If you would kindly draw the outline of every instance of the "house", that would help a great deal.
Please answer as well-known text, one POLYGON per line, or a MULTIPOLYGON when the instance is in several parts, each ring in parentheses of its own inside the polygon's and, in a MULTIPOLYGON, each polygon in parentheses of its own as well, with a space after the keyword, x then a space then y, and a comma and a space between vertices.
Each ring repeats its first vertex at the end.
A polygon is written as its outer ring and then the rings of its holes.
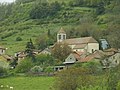
POLYGON ((51 50, 49 48, 45 48, 44 50, 39 53, 42 54, 46 54, 51 55, 51 50))
POLYGON ((69 65, 80 62, 81 63, 88 62, 94 60, 98 60, 96 61, 100 62, 103 67, 103 69, 114 67, 120 64, 120 50, 114 49, 115 48, 111 48, 103 51, 101 50, 96 51, 93 53, 88 54, 84 53, 79 53, 78 55, 78 52, 74 52, 72 53, 66 58, 64 63, 62 64, 69 65))
POLYGON ((68 65, 69 65, 80 62, 83 63, 83 62, 87 62, 91 61, 95 59, 99 59, 102 58, 102 53, 101 55, 100 51, 94 51, 96 52, 89 54, 84 53, 86 52, 77 52, 75 51, 71 53, 65 60, 65 62, 63 62, 63 64, 68 65))
POLYGON ((16 53, 15 52, 15 57, 19 58, 17 59, 19 60, 23 59, 28 55, 24 52, 26 51, 20 51, 16 53))
POLYGON ((75 63, 81 59, 82 58, 83 52, 79 52, 75 51, 71 53, 65 60, 66 61, 62 63, 64 64, 66 64, 70 65, 75 63))
POLYGON ((119 63, 120 65, 120 50, 117 50, 112 48, 107 50, 106 50, 105 54, 107 51, 108 56, 105 58, 104 59, 103 61, 102 59, 102 63, 104 67, 105 68, 109 68, 117 66, 119 63))
POLYGON ((5 54, 1 55, 0 56, 0 62, 2 60, 3 61, 7 61, 8 62, 12 60, 13 60, 13 56, 5 54))
POLYGON ((6 48, 0 46, 0 55, 5 54, 5 52, 6 48))
POLYGON ((4 55, 6 54, 2 55, 2 57, 6 59, 8 61, 9 61, 13 60, 13 56, 9 55, 4 55))
POLYGON ((38 50, 34 49, 32 53, 35 55, 38 55, 41 51, 42 50, 38 50))
POLYGON ((66 66, 54 66, 53 70, 54 68, 54 71, 60 71, 66 68, 64 67, 66 66))
POLYGON ((97 50, 99 50, 99 43, 92 37, 86 37, 76 38, 66 39, 66 35, 67 36, 65 31, 64 31, 62 27, 59 32, 57 34, 57 43, 63 43, 64 44, 65 43, 69 45, 67 46, 70 46, 72 50, 73 51, 77 51, 81 52, 92 53, 97 50))

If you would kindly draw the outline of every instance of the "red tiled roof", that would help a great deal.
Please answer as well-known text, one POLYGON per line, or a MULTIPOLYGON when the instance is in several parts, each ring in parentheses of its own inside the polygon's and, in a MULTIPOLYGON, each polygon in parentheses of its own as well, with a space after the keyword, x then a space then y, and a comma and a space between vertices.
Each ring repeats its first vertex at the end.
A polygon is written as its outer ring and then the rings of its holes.
POLYGON ((103 55, 104 54, 100 51, 97 51, 89 55, 84 58, 82 58, 78 61, 81 62, 86 62, 90 61, 94 59, 100 59, 103 55))
POLYGON ((79 57, 84 53, 82 52, 74 51, 76 52, 73 52, 74 57, 78 60, 82 57, 79 57))
POLYGON ((107 52, 118 52, 118 50, 114 48, 111 48, 103 51, 107 52))

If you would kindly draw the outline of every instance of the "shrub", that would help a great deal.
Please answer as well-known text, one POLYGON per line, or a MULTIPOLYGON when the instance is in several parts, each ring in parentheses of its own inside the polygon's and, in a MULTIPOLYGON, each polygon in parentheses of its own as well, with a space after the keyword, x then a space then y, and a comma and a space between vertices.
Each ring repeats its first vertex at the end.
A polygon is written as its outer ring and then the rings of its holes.
POLYGON ((15 72, 20 73, 25 73, 29 71, 30 71, 30 70, 33 66, 34 65, 31 59, 32 58, 27 58, 23 60, 17 65, 17 66, 15 70, 15 72))
POLYGON ((102 67, 100 63, 101 62, 92 61, 90 62, 89 62, 82 64, 83 69, 84 68, 86 68, 90 69, 92 74, 101 74, 102 72, 102 67))
POLYGON ((7 75, 7 70, 5 68, 1 67, 0 68, 0 77, 6 75, 7 75))
POLYGON ((39 66, 34 66, 33 69, 32 67, 30 71, 33 73, 41 73, 43 70, 43 68, 39 66))
MULTIPOLYGON (((82 78, 84 76, 89 74, 86 74, 90 72, 86 69, 82 68, 70 68, 66 70, 63 70, 59 73, 58 73, 54 88, 56 89, 54 90, 76 90, 79 86, 80 88, 79 84, 80 86, 82 82, 83 83, 84 80, 84 78, 83 81, 80 82, 78 81, 80 81, 79 78, 80 76, 82 78)), ((85 80, 88 81, 89 83, 89 80, 85 80)))
POLYGON ((47 66, 49 67, 45 68, 44 73, 45 71, 48 75, 48 76, 54 71, 53 67, 47 66))
POLYGON ((21 37, 17 37, 16 40, 17 41, 22 41, 22 38, 21 37))

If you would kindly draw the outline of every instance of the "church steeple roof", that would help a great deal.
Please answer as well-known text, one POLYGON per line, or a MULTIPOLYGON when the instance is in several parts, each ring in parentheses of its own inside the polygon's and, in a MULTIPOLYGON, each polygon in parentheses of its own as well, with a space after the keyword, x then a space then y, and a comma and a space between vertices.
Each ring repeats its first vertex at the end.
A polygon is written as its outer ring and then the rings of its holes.
POLYGON ((66 33, 62 27, 61 28, 58 33, 58 34, 62 34, 60 33, 65 34, 66 34, 66 33))

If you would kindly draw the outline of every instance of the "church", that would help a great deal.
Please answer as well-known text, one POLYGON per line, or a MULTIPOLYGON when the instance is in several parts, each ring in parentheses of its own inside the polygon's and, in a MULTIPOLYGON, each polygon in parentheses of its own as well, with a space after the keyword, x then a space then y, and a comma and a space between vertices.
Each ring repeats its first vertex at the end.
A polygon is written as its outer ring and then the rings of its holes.
POLYGON ((92 53, 97 50, 99 50, 99 43, 92 37, 88 37, 74 38, 69 39, 65 38, 67 37, 66 33, 62 27, 57 34, 57 43, 64 43, 68 44, 69 47, 71 47, 72 51, 84 52, 88 53, 92 53))

